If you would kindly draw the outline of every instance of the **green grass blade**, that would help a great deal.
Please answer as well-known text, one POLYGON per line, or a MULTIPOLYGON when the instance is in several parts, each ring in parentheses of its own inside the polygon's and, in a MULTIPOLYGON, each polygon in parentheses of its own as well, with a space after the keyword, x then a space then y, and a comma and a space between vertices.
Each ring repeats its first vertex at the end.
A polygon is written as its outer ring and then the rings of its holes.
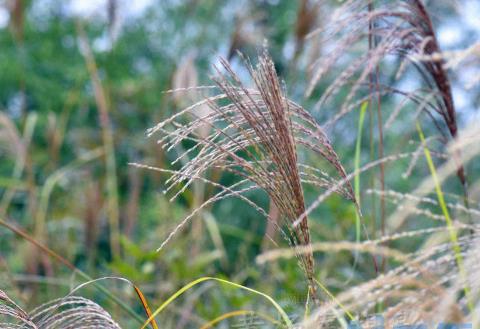
POLYGON ((40 193, 39 204, 35 219, 35 238, 40 241, 44 242, 46 235, 46 225, 47 215, 50 197, 53 190, 57 183, 70 172, 80 167, 85 164, 94 160, 103 155, 103 151, 102 148, 97 148, 87 152, 66 166, 61 168, 56 171, 46 179, 40 193))
POLYGON ((247 310, 237 310, 235 311, 227 312, 203 325, 199 328, 202 329, 206 329, 214 327, 216 324, 224 320, 229 318, 234 317, 245 315, 250 315, 250 316, 255 314, 255 312, 247 310))
POLYGON ((223 279, 212 277, 202 277, 189 283, 180 289, 167 299, 164 303, 160 305, 150 317, 143 325, 140 329, 143 329, 160 313, 176 299, 180 296, 185 292, 195 286, 203 282, 208 281, 214 281, 218 282, 237 288, 242 289, 261 296, 268 300, 277 310, 280 314, 287 327, 292 327, 293 325, 291 321, 286 313, 282 308, 273 298, 266 294, 256 290, 233 282, 223 279))
MULTIPOLYGON (((431 154, 426 144, 423 131, 419 122, 417 120, 416 125, 417 129, 424 151, 425 157, 435 185, 435 189, 440 207, 445 218, 455 258, 460 275, 464 279, 466 279, 466 274, 463 262, 463 259, 460 246, 458 242, 457 232, 454 226, 448 210, 447 206, 435 166, 432 159, 431 154)), ((467 300, 469 308, 473 315, 474 310, 474 306, 471 299, 470 289, 467 284, 464 288, 465 296, 467 300)))
MULTIPOLYGON (((359 116, 357 137, 355 150, 354 167, 355 172, 354 183, 354 192, 355 198, 359 208, 360 208, 361 204, 360 193, 360 163, 361 147, 362 133, 364 122, 366 110, 368 107, 368 102, 363 102, 361 107, 359 116)), ((356 243, 360 242, 361 236, 361 220, 359 211, 357 209, 356 214, 355 222, 356 236, 356 243)))
POLYGON ((329 291, 321 282, 315 279, 315 281, 318 285, 327 295, 331 300, 337 304, 348 317, 351 321, 354 321, 355 319, 351 312, 329 291))
POLYGON ((235 311, 228 312, 224 314, 223 314, 208 322, 200 327, 200 329, 206 329, 214 327, 215 325, 224 320, 230 318, 244 315, 249 316, 253 316, 255 315, 266 320, 267 321, 275 325, 276 328, 285 326, 280 323, 267 315, 260 313, 252 311, 246 310, 237 310, 235 311))

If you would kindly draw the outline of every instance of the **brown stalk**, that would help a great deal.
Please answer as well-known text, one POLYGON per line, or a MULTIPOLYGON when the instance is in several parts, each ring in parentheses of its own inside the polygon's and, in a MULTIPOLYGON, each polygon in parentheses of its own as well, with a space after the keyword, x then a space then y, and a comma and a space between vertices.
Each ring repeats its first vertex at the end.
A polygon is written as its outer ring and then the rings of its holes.
POLYGON ((25 11, 25 7, 24 0, 14 0, 10 2, 10 6, 11 28, 14 36, 17 42, 21 44, 23 43, 24 35, 24 27, 25 11))
POLYGON ((135 170, 129 170, 128 174, 129 184, 128 201, 125 212, 126 213, 124 233, 125 235, 130 237, 133 233, 138 220, 139 212, 139 206, 143 177, 142 173, 135 170))
POLYGON ((312 31, 317 20, 317 17, 321 2, 319 1, 301 0, 298 8, 296 21, 295 28, 295 46, 294 57, 293 61, 296 61, 304 49, 304 45, 305 37, 312 31))
POLYGON ((85 236, 84 240, 87 259, 88 268, 93 268, 94 261, 97 254, 97 244, 100 225, 100 213, 104 202, 101 189, 101 184, 93 178, 91 172, 87 172, 85 179, 86 183, 85 192, 86 190, 85 199, 85 204, 83 214, 85 236))
MULTIPOLYGON (((381 106, 381 96, 379 86, 379 67, 377 63, 375 66, 375 71, 369 75, 370 85, 370 95, 377 95, 376 103, 377 105, 377 126, 379 135, 378 152, 378 158, 380 159, 384 157, 383 124, 381 106), (375 92, 372 91, 374 85, 375 87, 375 92)), ((385 219, 385 199, 382 194, 380 197, 380 213, 381 233, 384 237, 386 233, 385 230, 386 226, 385 219)), ((376 45, 375 35, 371 32, 375 29, 375 21, 371 20, 369 23, 368 46, 370 52, 376 45)), ((381 191, 385 191, 385 163, 380 163, 380 181, 381 191)), ((382 273, 385 273, 386 263, 387 259, 383 256, 381 266, 382 273)), ((373 12, 374 6, 373 0, 368 3, 368 9, 369 13, 373 12)), ((375 264, 376 271, 378 272, 377 264, 375 264)), ((373 105, 373 102, 369 103, 373 105)))
MULTIPOLYGON (((444 68, 446 63, 443 57, 441 60, 431 61, 425 61, 424 64, 432 76, 437 88, 440 91, 445 111, 440 112, 444 120, 452 138, 456 139, 458 135, 458 127, 456 117, 456 111, 453 99, 451 85, 448 74, 444 68)), ((413 0, 414 3, 418 11, 420 18, 429 27, 425 30, 425 34, 428 39, 425 45, 424 49, 426 56, 432 56, 436 54, 441 54, 441 51, 430 16, 423 3, 419 0, 413 0)), ((461 156, 458 151, 456 154, 458 161, 457 175, 464 189, 464 201, 468 208, 468 185, 464 167, 461 161, 461 156)))
POLYGON ((101 82, 98 72, 97 66, 90 46, 82 24, 77 21, 77 33, 80 39, 81 45, 81 52, 84 58, 94 91, 95 99, 97 106, 102 134, 103 145, 105 152, 106 182, 106 186, 108 198, 107 203, 107 212, 110 228, 110 245, 113 257, 115 258, 120 256, 120 240, 118 192, 115 153, 113 132, 110 120, 109 112, 110 112, 107 96, 101 82))
MULTIPOLYGON (((375 67, 375 72, 373 72, 369 75, 370 85, 370 94, 373 95, 372 90, 374 84, 375 86, 377 97, 376 102, 377 106, 377 125, 379 137, 378 150, 378 158, 380 159, 384 157, 384 151, 383 124, 381 106, 381 96, 379 86, 379 66, 378 63, 375 67)), ((383 194, 380 197, 380 212, 381 234, 382 237, 386 236, 386 226, 385 219, 386 215, 385 210, 385 198, 383 194)), ((375 37, 372 33, 372 31, 375 27, 375 21, 371 20, 369 23, 368 46, 370 52, 376 45, 375 37)), ((382 192, 385 191, 385 163, 381 163, 379 167, 380 169, 380 187, 382 192)), ((382 255, 381 268, 381 272, 385 273, 387 265, 387 257, 382 255)), ((374 8, 374 2, 373 0, 368 3, 368 11, 372 12, 374 8)), ((376 262, 374 258, 374 264, 377 275, 379 270, 376 262)), ((383 244, 388 247, 388 244, 383 244)))

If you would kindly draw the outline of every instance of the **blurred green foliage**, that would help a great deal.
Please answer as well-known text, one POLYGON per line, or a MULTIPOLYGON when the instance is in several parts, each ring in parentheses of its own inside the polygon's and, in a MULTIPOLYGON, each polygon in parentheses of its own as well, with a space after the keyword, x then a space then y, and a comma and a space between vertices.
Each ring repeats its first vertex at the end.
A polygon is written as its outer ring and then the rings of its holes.
MULTIPOLYGON (((295 59, 297 13, 300 1, 175 1, 171 0, 155 1, 137 16, 128 16, 128 2, 118 5, 117 16, 123 11, 123 21, 108 16, 107 6, 88 17, 73 14, 65 1, 24 1, 22 24, 16 26, 12 17, 9 25, 0 29, 0 109, 11 122, 14 131, 2 128, 0 155, 0 185, 2 198, 10 191, 14 191, 11 203, 2 211, 2 216, 34 235, 40 195, 49 177, 95 148, 103 146, 102 133, 94 90, 79 41, 78 24, 82 25, 92 49, 108 105, 113 134, 119 197, 122 257, 115 259, 111 255, 106 207, 106 174, 104 155, 65 173, 51 191, 46 216, 46 244, 92 277, 113 276, 125 277, 139 285, 153 307, 188 282, 203 276, 218 276, 256 288, 275 297, 288 311, 301 317, 306 295, 306 285, 296 260, 283 260, 263 266, 256 265, 255 258, 262 250, 266 225, 250 207, 237 200, 222 202, 206 209, 204 218, 196 218, 204 223, 201 236, 192 236, 189 228, 185 229, 161 252, 154 252, 168 234, 195 206, 195 191, 187 191, 173 202, 167 201, 173 193, 162 193, 167 175, 133 168, 127 163, 139 162, 167 169, 176 154, 164 153, 156 141, 145 137, 145 130, 184 106, 164 91, 174 88, 174 76, 185 64, 186 59, 192 56, 199 85, 210 84, 211 66, 218 54, 229 57, 244 76, 235 48, 254 59, 266 40, 279 74, 286 82, 289 96, 308 109, 316 102, 319 90, 309 99, 302 99, 308 77, 307 70, 312 50, 307 47, 295 59), (23 140, 26 122, 33 114, 37 115, 31 143, 23 140), (17 178, 11 173, 24 153, 24 166, 17 178)), ((18 297, 29 308, 43 301, 65 295, 72 283, 71 272, 60 264, 39 255, 27 242, 2 229, 0 233, 0 288, 18 297)), ((207 283, 178 301, 162 318, 162 327, 167 328, 179 323, 195 326, 230 310, 246 308, 273 312, 270 306, 242 291, 207 283)), ((330 197, 311 217, 311 230, 314 241, 355 240, 355 210, 341 197, 330 197)), ((318 254, 319 274, 335 292, 348 280, 358 281, 375 273, 369 256, 361 255, 361 268, 352 269, 353 253, 344 252, 331 255, 318 254)), ((356 118, 355 113, 329 133, 347 171, 353 170, 356 118)), ((388 168, 390 175, 386 185, 407 189, 416 183, 400 179, 408 163, 403 160, 388 168)), ((119 322, 129 327, 132 321, 104 299, 101 294, 88 287, 81 292, 116 311, 119 322)), ((131 303, 141 315, 142 310, 132 290, 113 282, 111 290, 131 303)), ((402 148, 413 149, 406 141, 415 137, 414 130, 402 134, 402 148)), ((268 199, 263 193, 254 193, 250 196, 267 209, 268 199)), ((387 148, 398 144, 398 133, 393 133, 384 140, 387 148)), ((361 183, 370 186, 378 179, 367 174, 361 183)), ((369 144, 365 141, 362 164, 369 160, 369 144)), ((318 191, 306 190, 307 200, 314 200, 318 191)), ((319 122, 333 112, 328 109, 317 115, 319 122)), ((368 195, 365 206, 377 211, 368 195)), ((281 245, 287 246, 278 233, 274 240, 281 245)), ((321 12, 316 25, 329 13, 321 12)), ((413 174, 420 177, 429 173, 424 170, 413 174)), ((218 180, 228 181, 231 177, 219 175, 218 180)), ((366 130, 363 141, 370 138, 366 130)), ((393 129, 402 130, 401 123, 393 129)))

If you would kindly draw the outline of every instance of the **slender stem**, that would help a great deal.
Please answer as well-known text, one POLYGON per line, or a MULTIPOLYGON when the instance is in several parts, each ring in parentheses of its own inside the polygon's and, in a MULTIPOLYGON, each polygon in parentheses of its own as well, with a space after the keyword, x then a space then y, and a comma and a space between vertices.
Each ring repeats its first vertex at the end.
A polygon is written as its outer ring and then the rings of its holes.
POLYGON ((438 201, 446 222, 453 251, 459 272, 461 279, 465 281, 464 291, 468 307, 473 316, 475 313, 475 306, 471 295, 471 291, 467 280, 467 276, 464 264, 461 248, 458 240, 457 231, 450 216, 441 186, 439 178, 429 150, 426 143, 423 131, 419 122, 417 120, 416 124, 417 130, 423 147, 426 160, 434 182, 438 201))
POLYGON ((77 26, 77 33, 81 42, 82 54, 84 57, 86 65, 94 90, 94 94, 97 107, 102 134, 103 146, 105 150, 106 187, 108 199, 107 207, 110 229, 110 245, 112 253, 114 259, 119 258, 121 249, 120 244, 118 185, 117 178, 114 141, 114 136, 109 114, 109 104, 107 100, 107 96, 100 79, 97 66, 95 60, 82 24, 78 21, 77 26))
MULTIPOLYGON (((374 93, 373 86, 375 85, 378 91, 378 70, 374 73, 369 74, 369 78, 370 82, 369 85, 370 91, 369 104, 370 126, 370 138, 371 160, 374 160, 374 149, 373 126, 373 112, 372 108, 373 104, 372 96, 374 93)), ((374 26, 373 20, 369 20, 368 47, 369 51, 374 48, 375 41, 373 32, 374 26)), ((372 212, 373 234, 374 239, 376 235, 376 227, 375 204, 375 196, 372 195, 372 212)), ((371 0, 368 5, 368 9, 369 13, 373 12, 374 8, 373 0, 371 0)), ((379 147, 381 147, 381 153, 379 150, 379 158, 383 158, 383 143, 379 143, 379 147)), ((376 261, 374 260, 375 271, 378 275, 379 271, 376 261)), ((372 189, 376 188, 375 187, 375 183, 373 175, 372 178, 372 189)), ((383 162, 380 168, 381 174, 384 173, 383 166, 383 162)), ((378 110, 377 117, 382 117, 381 116, 380 110, 376 109, 378 110)), ((381 215, 383 225, 384 217, 385 216, 381 215)), ((383 197, 381 197, 381 202, 383 206, 383 197)), ((382 136, 381 141, 383 138, 383 132, 381 134, 382 136)), ((379 124, 381 131, 381 122, 379 124)), ((380 121, 382 121, 378 118, 376 118, 380 121)), ((383 229, 382 234, 383 236, 383 229)))

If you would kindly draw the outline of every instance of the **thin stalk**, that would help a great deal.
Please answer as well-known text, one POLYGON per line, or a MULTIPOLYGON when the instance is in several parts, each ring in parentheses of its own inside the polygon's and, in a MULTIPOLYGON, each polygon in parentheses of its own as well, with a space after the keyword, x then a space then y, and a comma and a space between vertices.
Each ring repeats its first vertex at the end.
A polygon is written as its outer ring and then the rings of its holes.
MULTIPOLYGON (((383 129, 383 124, 381 106, 381 96, 379 84, 379 67, 377 63, 375 66, 375 71, 369 75, 370 85, 370 94, 373 90, 373 86, 376 86, 374 91, 377 95, 376 103, 377 105, 377 127, 379 136, 378 149, 378 158, 384 158, 383 129)), ((385 236, 385 201, 384 192, 380 197, 380 212, 381 232, 382 236, 385 236)), ((375 22, 371 19, 369 22, 369 35, 368 39, 369 51, 375 47, 377 43, 372 31, 375 29, 375 22)), ((380 188, 383 193, 385 189, 385 163, 380 163, 380 188)), ((382 273, 385 273, 386 265, 386 258, 382 258, 381 269, 382 273)), ((368 5, 368 10, 370 14, 374 9, 374 2, 371 0, 368 5)))
MULTIPOLYGON (((441 97, 445 108, 445 113, 441 113, 443 117, 452 138, 455 139, 458 135, 458 125, 456 115, 457 111, 454 102, 451 84, 448 74, 445 68, 445 63, 444 59, 439 61, 433 61, 429 63, 429 70, 436 85, 441 93, 441 97)), ((441 53, 441 49, 429 14, 423 3, 419 0, 414 0, 414 3, 418 10, 422 15, 423 21, 428 27, 428 36, 430 39, 427 50, 428 55, 441 53)), ((457 160, 457 175, 463 187, 464 199, 464 203, 467 208, 469 208, 468 195, 468 183, 465 169, 461 161, 461 156, 460 151, 456 151, 455 156, 457 160)))
POLYGON ((84 57, 94 91, 95 99, 97 106, 102 134, 103 146, 105 150, 106 186, 108 200, 107 204, 108 208, 108 216, 110 228, 110 245, 112 253, 114 259, 120 257, 120 241, 118 188, 116 166, 114 143, 114 137, 109 115, 109 106, 106 94, 101 82, 95 60, 82 24, 78 21, 77 26, 77 31, 81 44, 81 52, 84 57))
MULTIPOLYGON (((144 295, 139 288, 135 285, 134 284, 134 289, 144 308, 145 314, 146 312, 147 317, 150 317, 152 314, 151 310, 148 304, 148 302, 144 295)), ((153 329, 159 329, 159 328, 155 320, 151 322, 153 329)))
POLYGON ((351 312, 329 291, 322 283, 317 280, 315 280, 316 282, 323 291, 328 295, 331 300, 337 304, 348 317, 351 321, 354 321, 355 319, 351 312))
MULTIPOLYGON (((374 87, 373 79, 374 81, 373 73, 368 76, 370 81, 369 86, 370 90, 369 97, 369 121, 370 143, 370 160, 373 161, 375 160, 375 148, 373 132, 373 123, 374 119, 373 108, 373 102, 372 95, 374 94, 373 85, 374 87)), ((375 240, 376 237, 376 220, 376 196, 372 195, 372 235, 375 240)), ((368 45, 369 51, 373 48, 374 43, 372 31, 374 27, 373 21, 369 21, 368 45)), ((375 189, 375 177, 373 174, 371 177, 371 189, 375 189)), ((368 5, 368 11, 371 12, 373 11, 374 7, 372 0, 368 5)), ((378 274, 379 270, 375 260, 374 263, 375 272, 378 274)))
POLYGON ((467 277, 461 252, 461 248, 458 241, 457 231, 450 216, 448 209, 434 163, 432 159, 431 154, 426 144, 424 133, 418 120, 416 124, 417 129, 423 148, 426 160, 435 185, 435 189, 440 207, 445 218, 453 251, 455 256, 455 258, 460 275, 465 282, 464 291, 471 314, 474 315, 475 309, 473 301, 471 296, 470 287, 468 286, 467 277))

